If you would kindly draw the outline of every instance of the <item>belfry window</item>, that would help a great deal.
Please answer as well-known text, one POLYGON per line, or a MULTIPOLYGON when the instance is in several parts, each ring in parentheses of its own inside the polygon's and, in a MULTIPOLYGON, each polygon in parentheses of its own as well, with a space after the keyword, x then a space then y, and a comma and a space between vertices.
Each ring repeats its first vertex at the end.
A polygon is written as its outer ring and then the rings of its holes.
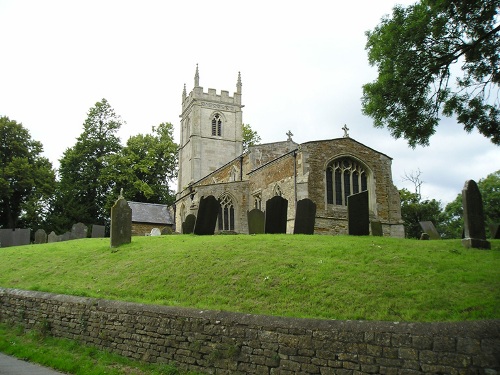
POLYGON ((234 216, 235 216, 234 207, 231 197, 227 194, 226 194, 219 198, 220 208, 218 218, 218 227, 219 231, 230 231, 234 230, 235 226, 234 225, 235 221, 234 216))
POLYGON ((332 161, 328 166, 326 170, 326 180, 327 204, 343 205, 347 205, 347 196, 364 191, 368 189, 367 173, 361 164, 347 157, 343 157, 332 161))
POLYGON ((213 118, 212 121, 212 135, 215 136, 221 136, 222 134, 222 119, 220 115, 221 114, 216 113, 213 118))

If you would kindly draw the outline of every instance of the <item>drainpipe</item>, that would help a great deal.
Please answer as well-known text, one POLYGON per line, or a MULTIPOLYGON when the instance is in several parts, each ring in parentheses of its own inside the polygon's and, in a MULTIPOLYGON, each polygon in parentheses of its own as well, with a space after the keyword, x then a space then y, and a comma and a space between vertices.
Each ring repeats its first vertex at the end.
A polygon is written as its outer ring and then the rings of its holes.
POLYGON ((293 154, 294 158, 294 183, 295 201, 295 205, 297 202, 297 163, 296 165, 297 154, 296 149, 293 154))

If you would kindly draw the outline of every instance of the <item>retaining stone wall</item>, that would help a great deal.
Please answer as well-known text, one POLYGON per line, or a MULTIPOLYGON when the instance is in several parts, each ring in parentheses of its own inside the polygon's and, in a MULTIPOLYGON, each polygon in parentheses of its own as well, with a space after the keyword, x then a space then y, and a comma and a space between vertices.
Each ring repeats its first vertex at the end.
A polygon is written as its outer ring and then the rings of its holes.
POLYGON ((181 368, 213 374, 373 374, 496 374, 500 372, 500 320, 451 323, 408 323, 324 320, 285 318, 140 304, 0 288, 0 321, 48 331, 52 335, 76 340, 129 357, 151 362, 171 362, 181 368))

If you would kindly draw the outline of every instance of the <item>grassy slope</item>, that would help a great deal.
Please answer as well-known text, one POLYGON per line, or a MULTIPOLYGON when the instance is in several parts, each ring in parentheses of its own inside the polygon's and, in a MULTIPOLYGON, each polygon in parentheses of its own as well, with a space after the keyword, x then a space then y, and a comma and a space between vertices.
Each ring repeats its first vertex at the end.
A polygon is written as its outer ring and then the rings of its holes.
POLYGON ((155 237, 133 237, 132 243, 111 251, 108 239, 88 239, 57 243, 0 249, 0 286, 137 302, 288 316, 336 319, 396 320, 409 321, 447 321, 500 318, 500 240, 492 241, 492 251, 463 249, 460 240, 424 241, 375 237, 270 235, 204 236, 178 235, 155 237))

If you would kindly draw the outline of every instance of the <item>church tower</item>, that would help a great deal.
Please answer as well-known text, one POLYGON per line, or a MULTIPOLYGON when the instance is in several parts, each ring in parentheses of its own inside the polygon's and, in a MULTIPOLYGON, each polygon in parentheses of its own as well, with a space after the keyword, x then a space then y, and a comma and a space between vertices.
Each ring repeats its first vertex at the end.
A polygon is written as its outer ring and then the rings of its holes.
POLYGON ((231 98, 228 91, 222 91, 218 96, 215 89, 210 88, 205 93, 199 83, 199 72, 197 64, 194 80, 194 89, 187 95, 185 84, 182 95, 182 111, 181 116, 178 181, 178 193, 180 193, 190 185, 242 154, 242 107, 241 101, 242 91, 241 76, 238 72, 236 91, 231 98))

